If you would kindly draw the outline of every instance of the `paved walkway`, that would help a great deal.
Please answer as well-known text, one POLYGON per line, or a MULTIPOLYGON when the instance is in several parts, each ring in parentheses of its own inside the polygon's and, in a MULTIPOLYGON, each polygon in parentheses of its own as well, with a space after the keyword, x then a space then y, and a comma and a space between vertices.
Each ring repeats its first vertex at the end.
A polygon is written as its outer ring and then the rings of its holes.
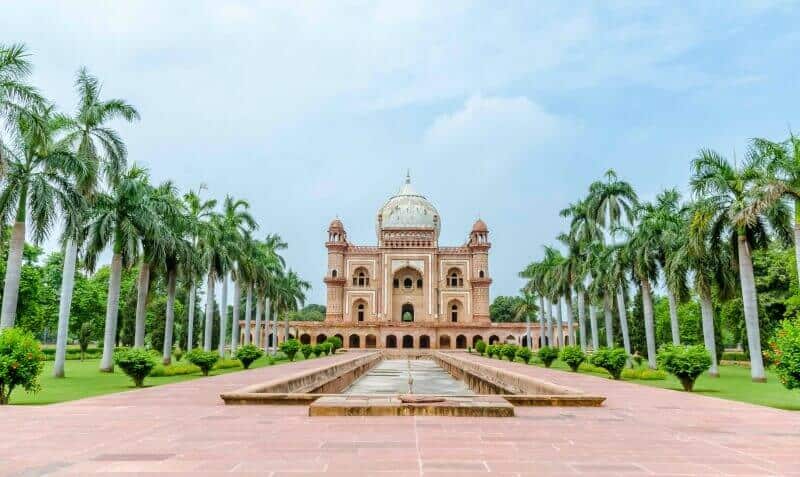
MULTIPOLYGON (((217 394, 286 373, 289 364, 43 407, 12 406, 0 408, 0 475, 116 475, 120 473, 185 475, 350 476, 464 476, 492 474, 510 476, 575 475, 605 476, 618 475, 800 475, 800 414, 586 376, 493 360, 494 364, 609 397, 603 408, 518 408, 515 418, 394 417, 390 418, 308 418, 306 406, 224 406, 217 394)), ((294 370, 321 364, 321 359, 291 365, 294 370)))

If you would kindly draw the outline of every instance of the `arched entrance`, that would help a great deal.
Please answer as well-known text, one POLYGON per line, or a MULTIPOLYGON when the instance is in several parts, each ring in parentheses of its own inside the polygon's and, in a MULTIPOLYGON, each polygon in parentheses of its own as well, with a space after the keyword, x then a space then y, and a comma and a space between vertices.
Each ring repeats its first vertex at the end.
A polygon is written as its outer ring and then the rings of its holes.
POLYGON ((345 341, 344 337, 340 334, 333 335, 341 341, 339 342, 343 344, 341 345, 344 345, 345 341))
POLYGON ((472 345, 473 348, 476 347, 478 341, 482 341, 483 340, 482 336, 478 335, 474 335, 476 336, 473 336, 472 345))
POLYGON ((467 347, 467 340, 465 336, 463 335, 458 335, 456 339, 456 348, 459 349, 466 349, 467 347))
POLYGON ((349 348, 360 348, 360 336, 356 334, 351 334, 349 337, 348 344, 349 348))
POLYGON ((372 349, 376 348, 376 336, 372 334, 368 334, 365 339, 365 343, 366 347, 372 349))
POLYGON ((449 336, 447 335, 441 335, 439 338, 439 348, 442 349, 450 349, 451 347, 451 341, 449 336))
POLYGON ((404 335, 402 338, 402 348, 406 349, 413 348, 414 346, 414 341, 413 336, 409 335, 404 335))
POLYGON ((324 334, 318 334, 316 338, 316 344, 320 344, 325 342, 327 340, 327 336, 324 334))
POLYGON ((414 322, 414 309, 413 304, 407 303, 402 306, 401 311, 401 318, 403 322, 414 322))
POLYGON ((309 334, 308 334, 305 333, 300 335, 300 340, 301 344, 310 344, 311 342, 311 338, 309 334))
POLYGON ((495 335, 491 335, 489 338, 489 343, 490 345, 495 344, 499 341, 499 337, 495 335))
POLYGON ((386 348, 397 348, 397 338, 393 335, 388 335, 386 338, 386 348))
POLYGON ((427 335, 422 335, 421 337, 420 335, 419 348, 422 349, 429 349, 430 347, 430 337, 427 335))

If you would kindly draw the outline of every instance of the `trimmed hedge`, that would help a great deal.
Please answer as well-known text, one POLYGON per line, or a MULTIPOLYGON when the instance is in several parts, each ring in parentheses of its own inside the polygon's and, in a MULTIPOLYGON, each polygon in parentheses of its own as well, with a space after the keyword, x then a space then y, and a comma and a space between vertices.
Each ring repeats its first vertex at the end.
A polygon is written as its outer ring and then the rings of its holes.
POLYGON ((749 362, 749 358, 745 352, 723 352, 720 358, 721 361, 744 361, 749 362))
POLYGON ((537 351, 537 356, 545 366, 545 367, 549 368, 553 362, 557 359, 558 355, 558 349, 547 346, 543 346, 537 351))
POLYGON ((605 369, 611 376, 614 380, 619 380, 628 358, 627 354, 623 348, 605 348, 601 347, 590 356, 590 363, 595 366, 605 369))
POLYGON ((122 351, 115 353, 114 360, 116 365, 127 375, 133 380, 135 387, 142 387, 144 383, 144 379, 149 375, 157 363, 156 359, 149 353, 142 349, 127 349, 122 351))
POLYGON ((669 344, 661 347, 657 356, 658 364, 668 372, 676 376, 681 383, 685 391, 691 392, 697 377, 709 369, 712 363, 710 355, 703 345, 686 346, 682 345, 673 345, 669 344))

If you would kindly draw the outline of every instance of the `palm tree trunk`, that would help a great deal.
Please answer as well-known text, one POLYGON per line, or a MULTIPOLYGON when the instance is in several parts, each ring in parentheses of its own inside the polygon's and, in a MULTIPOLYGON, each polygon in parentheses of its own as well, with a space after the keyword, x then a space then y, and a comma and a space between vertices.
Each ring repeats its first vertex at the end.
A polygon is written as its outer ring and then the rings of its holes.
POLYGON ((540 295, 539 299, 539 303, 541 312, 540 323, 541 321, 540 332, 540 336, 541 342, 540 347, 548 346, 549 326, 548 310, 544 307, 544 299, 540 295))
POLYGON ((278 314, 279 314, 276 308, 273 312, 273 349, 272 347, 273 354, 277 352, 278 348, 278 314))
POLYGON ((174 309, 176 290, 177 273, 175 269, 168 272, 167 283, 167 294, 165 328, 163 348, 162 352, 163 362, 164 365, 169 365, 171 362, 171 356, 173 344, 174 320, 174 309))
POLYGON ((228 272, 223 273, 221 291, 220 314, 220 320, 219 341, 218 350, 220 357, 224 358, 225 354, 225 348, 227 336, 226 323, 227 325, 227 316, 228 280, 229 276, 228 272))
POLYGON ((271 317, 272 313, 271 300, 267 297, 265 300, 264 312, 265 314, 265 324, 264 340, 261 345, 266 353, 268 350, 269 344, 269 334, 271 317))
POLYGON ((716 349, 714 325, 714 310, 710 293, 702 291, 698 293, 700 299, 704 344, 711 358, 712 363, 708 372, 709 376, 715 377, 719 377, 718 360, 716 349))
POLYGON ((578 315, 580 339, 580 345, 582 350, 585 351, 587 347, 587 339, 586 341, 587 330, 585 316, 585 295, 582 291, 577 294, 578 302, 578 315))
POLYGON ((565 345, 571 346, 575 345, 575 339, 573 317, 571 290, 564 298, 566 309, 567 319, 568 335, 568 339, 565 345))
POLYGON ((260 347, 260 342, 262 321, 264 301, 262 296, 256 296, 255 330, 253 338, 253 343, 256 347, 260 347))
POLYGON ((140 266, 139 274, 137 282, 137 301, 135 319, 135 331, 134 348, 144 348, 145 329, 147 301, 149 284, 149 275, 150 267, 149 263, 143 260, 140 266))
POLYGON ((122 267, 122 257, 120 253, 115 253, 112 258, 107 299, 107 305, 103 345, 103 353, 100 366, 100 370, 104 372, 113 372, 114 365, 113 360, 113 355, 116 335, 119 303, 121 275, 122 267))
POLYGON ((533 348, 531 340, 532 339, 531 334, 531 330, 530 313, 526 313, 526 339, 527 347, 532 350, 533 348))
POLYGON ((238 347, 239 336, 240 332, 240 311, 241 291, 240 280, 238 277, 234 284, 234 293, 233 312, 231 332, 231 354, 234 355, 238 347))
POLYGON ((206 303, 204 333, 204 351, 211 351, 212 343, 213 322, 214 308, 214 292, 215 282, 213 270, 209 270, 207 279, 206 303))
POLYGON ((16 314, 21 273, 26 228, 23 213, 23 221, 18 220, 14 223, 11 235, 8 253, 7 265, 3 292, 2 309, 2 313, 0 316, 0 330, 14 326, 16 314))
POLYGON ((62 276, 62 280, 59 305, 59 312, 56 350, 53 375, 57 378, 62 378, 65 374, 65 361, 71 304, 75 280, 75 274, 77 254, 77 244, 74 240, 69 239, 66 244, 62 276))
POLYGON ((252 303, 253 285, 249 284, 247 289, 246 296, 245 312, 244 337, 244 344, 248 346, 251 342, 251 327, 252 307, 252 303))
POLYGON ((675 296, 673 292, 667 286, 667 292, 669 308, 671 331, 672 337, 672 341, 674 345, 680 345, 680 337, 678 316, 677 305, 677 301, 675 296))
POLYGON ((753 268, 749 245, 744 234, 738 234, 738 242, 739 268, 745 319, 751 367, 751 377, 754 382, 766 382, 761 351, 759 321, 757 303, 757 293, 755 287, 753 268))
POLYGON ((642 300, 645 330, 648 359, 648 366, 652 369, 656 369, 656 349, 654 329, 654 325, 653 308, 651 287, 648 279, 641 279, 642 300))
POLYGON ((617 297, 618 314, 620 322, 620 329, 623 339, 623 345, 626 352, 630 357, 631 351, 627 315, 627 310, 625 302, 624 293, 621 286, 617 292, 617 297))
POLYGON ((800 199, 795 199, 794 204, 794 240, 795 252, 796 264, 798 275, 798 280, 800 280, 800 199))
POLYGON ((187 351, 191 351, 193 347, 194 331, 194 318, 195 312, 196 290, 196 285, 193 278, 190 283, 189 291, 187 323, 187 351))
POLYGON ((556 327, 554 335, 554 342, 558 347, 563 346, 563 316, 562 303, 563 297, 559 297, 554 303, 556 307, 556 327))
POLYGON ((613 318, 611 306, 611 298, 605 293, 603 300, 604 312, 606 335, 606 344, 608 348, 612 348, 614 346, 613 323, 613 318))
POLYGON ((592 337, 592 342, 593 350, 599 349, 599 337, 596 310, 590 300, 589 307, 589 315, 592 337))

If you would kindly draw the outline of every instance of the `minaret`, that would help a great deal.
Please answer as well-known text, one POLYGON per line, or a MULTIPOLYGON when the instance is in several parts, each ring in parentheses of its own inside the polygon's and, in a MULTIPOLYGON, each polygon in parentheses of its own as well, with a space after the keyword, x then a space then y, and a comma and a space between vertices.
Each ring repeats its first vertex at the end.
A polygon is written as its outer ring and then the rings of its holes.
POLYGON ((472 261, 471 275, 473 320, 478 323, 490 323, 489 306, 489 287, 492 281, 489 274, 488 261, 488 252, 491 246, 488 237, 488 229, 485 223, 479 218, 473 225, 468 244, 471 253, 472 261))
POLYGON ((328 251, 328 270, 324 279, 327 289, 326 321, 331 320, 342 321, 343 317, 343 298, 344 287, 346 283, 346 270, 344 270, 344 253, 348 246, 346 232, 342 223, 337 217, 331 223, 328 230, 328 239, 325 244, 328 251))

